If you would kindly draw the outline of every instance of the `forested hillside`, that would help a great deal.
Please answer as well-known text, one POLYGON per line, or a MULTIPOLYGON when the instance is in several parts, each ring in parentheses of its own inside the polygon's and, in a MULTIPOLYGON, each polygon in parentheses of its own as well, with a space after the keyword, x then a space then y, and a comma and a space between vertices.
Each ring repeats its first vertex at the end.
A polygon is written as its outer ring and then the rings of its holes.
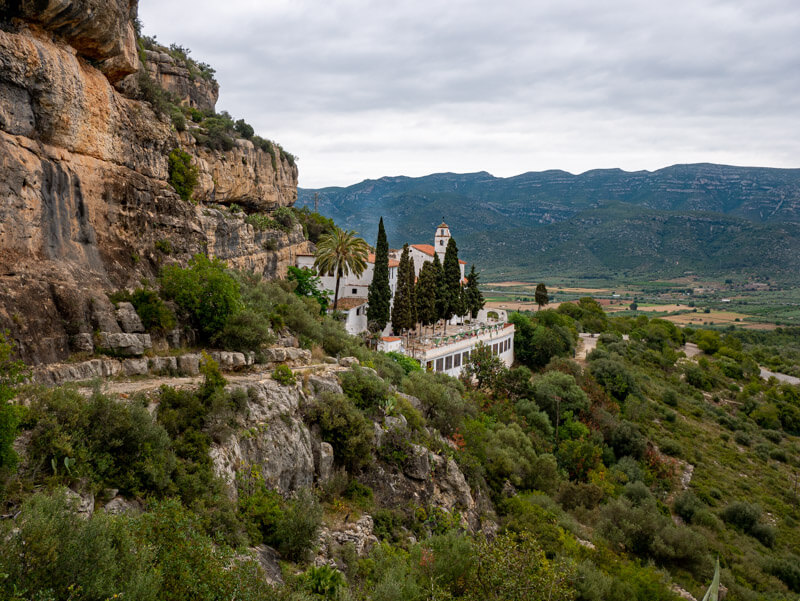
POLYGON ((716 277, 762 275, 796 283, 799 271, 796 249, 800 240, 800 171, 704 165, 682 165, 651 172, 630 173, 619 170, 595 170, 576 176, 563 172, 529 173, 510 178, 496 178, 486 173, 466 174, 437 174, 419 178, 391 177, 365 181, 347 188, 299 189, 298 206, 312 206, 318 193, 319 211, 371 238, 375 234, 378 217, 384 215, 390 245, 397 246, 408 240, 426 242, 436 224, 444 217, 452 229, 465 256, 479 262, 489 277, 523 278, 556 275, 579 277, 675 277, 690 273, 716 277))
POLYGON ((165 365, 163 374, 50 388, 22 384, 25 366, 11 360, 12 344, 0 346, 1 496, 0 596, 10 599, 362 599, 366 600, 489 599, 668 600, 690 593, 699 599, 711 580, 715 558, 719 556, 728 600, 800 599, 800 511, 796 477, 800 456, 800 388, 759 378, 757 357, 774 354, 791 331, 754 335, 678 328, 660 319, 608 317, 592 298, 531 314, 514 314, 518 366, 508 370, 489 352, 474 352, 464 381, 426 372, 405 356, 373 352, 321 311, 314 296, 299 296, 294 282, 268 282, 199 256, 186 268, 165 267, 156 287, 111 296, 116 304, 131 302, 155 339, 177 324, 196 333, 196 346, 179 350, 177 369, 207 348, 227 348, 199 358, 200 377, 172 380, 168 353, 145 360, 145 366, 165 365), (578 341, 578 332, 596 332, 597 348, 584 359, 578 341), (219 307, 210 321, 198 297, 219 307))

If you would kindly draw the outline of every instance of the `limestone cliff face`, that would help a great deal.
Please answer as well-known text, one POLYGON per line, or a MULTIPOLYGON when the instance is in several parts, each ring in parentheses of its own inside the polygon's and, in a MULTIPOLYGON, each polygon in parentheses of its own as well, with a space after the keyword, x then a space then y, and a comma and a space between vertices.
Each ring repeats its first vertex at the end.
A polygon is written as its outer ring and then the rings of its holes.
POLYGON ((257 232, 242 219, 180 200, 168 183, 168 153, 181 145, 194 156, 202 176, 196 199, 202 202, 237 203, 267 211, 292 204, 296 197, 297 170, 285 161, 277 161, 274 169, 270 155, 243 141, 228 153, 197 147, 189 135, 176 133, 166 117, 157 116, 148 103, 128 98, 114 87, 139 66, 132 20, 136 13, 136 1, 62 0, 23 2, 0 2, 0 330, 7 329, 18 343, 23 360, 34 363, 60 361, 72 353, 75 335, 101 329, 109 307, 105 294, 120 287, 137 285, 142 277, 152 278, 164 261, 184 261, 198 251, 218 255, 236 266, 256 269, 268 276, 282 275, 296 252, 307 250, 301 230, 257 232), (156 249, 155 243, 168 240, 173 250, 169 257, 156 249))
POLYGON ((168 53, 151 50, 145 50, 146 66, 151 77, 165 90, 180 100, 182 104, 204 111, 214 111, 219 93, 219 87, 216 81, 206 79, 192 73, 186 65, 177 60, 168 53))

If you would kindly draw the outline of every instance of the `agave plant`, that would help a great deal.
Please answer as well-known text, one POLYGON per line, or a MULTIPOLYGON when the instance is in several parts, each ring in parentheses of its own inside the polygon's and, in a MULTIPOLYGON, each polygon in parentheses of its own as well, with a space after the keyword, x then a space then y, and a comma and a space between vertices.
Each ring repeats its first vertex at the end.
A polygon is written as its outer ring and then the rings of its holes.
POLYGON ((704 596, 702 601, 718 601, 719 589, 720 573, 719 560, 717 557, 714 576, 711 584, 704 596))

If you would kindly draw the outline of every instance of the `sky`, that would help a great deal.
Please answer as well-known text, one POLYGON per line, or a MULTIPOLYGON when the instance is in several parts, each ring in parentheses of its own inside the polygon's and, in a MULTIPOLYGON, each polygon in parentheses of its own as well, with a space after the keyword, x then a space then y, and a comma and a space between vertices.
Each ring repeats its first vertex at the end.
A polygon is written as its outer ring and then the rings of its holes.
POLYGON ((642 0, 478 0, 332 0, 315 2, 307 0, 140 0, 139 13, 145 35, 155 35, 161 44, 177 43, 190 49, 194 58, 214 66, 221 89, 217 107, 251 123, 259 135, 276 141, 299 158, 300 187, 345 186, 385 176, 487 171, 500 178, 549 168, 578 173, 597 168, 656 169, 679 163, 707 162, 766 167, 800 167, 800 8, 798 0, 671 0, 665 3, 642 0))

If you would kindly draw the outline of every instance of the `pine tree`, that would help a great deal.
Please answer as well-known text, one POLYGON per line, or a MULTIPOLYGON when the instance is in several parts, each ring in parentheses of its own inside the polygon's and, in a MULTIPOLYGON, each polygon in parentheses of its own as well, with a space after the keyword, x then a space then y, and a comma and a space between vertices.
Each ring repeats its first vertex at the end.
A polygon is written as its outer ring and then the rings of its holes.
POLYGON ((436 297, 439 271, 434 263, 427 261, 421 267, 415 289, 417 315, 417 319, 424 327, 433 324, 437 321, 438 317, 436 302, 436 297))
POLYGON ((539 283, 536 287, 534 295, 535 302, 539 305, 539 311, 541 308, 549 303, 549 297, 548 292, 544 283, 539 283))
POLYGON ((389 281, 388 255, 389 249, 382 217, 379 222, 378 234, 376 243, 373 279, 369 286, 367 316, 370 329, 377 331, 383 331, 390 318, 391 292, 389 281))
POLYGON ((414 289, 414 282, 415 276, 413 262, 410 256, 408 244, 404 244, 398 271, 398 277, 397 288, 391 313, 392 327, 395 334, 399 334, 416 326, 416 307, 414 289))
POLYGON ((444 312, 439 314, 445 321, 445 333, 447 323, 453 316, 462 315, 466 312, 462 304, 461 285, 461 274, 458 256, 458 249, 454 238, 450 238, 446 249, 443 267, 443 294, 444 292, 443 304, 444 312))
POLYGON ((485 306, 485 300, 479 288, 479 275, 475 270, 475 265, 473 264, 467 278, 467 283, 464 289, 465 295, 465 308, 469 313, 471 318, 475 318, 477 314, 485 306))

